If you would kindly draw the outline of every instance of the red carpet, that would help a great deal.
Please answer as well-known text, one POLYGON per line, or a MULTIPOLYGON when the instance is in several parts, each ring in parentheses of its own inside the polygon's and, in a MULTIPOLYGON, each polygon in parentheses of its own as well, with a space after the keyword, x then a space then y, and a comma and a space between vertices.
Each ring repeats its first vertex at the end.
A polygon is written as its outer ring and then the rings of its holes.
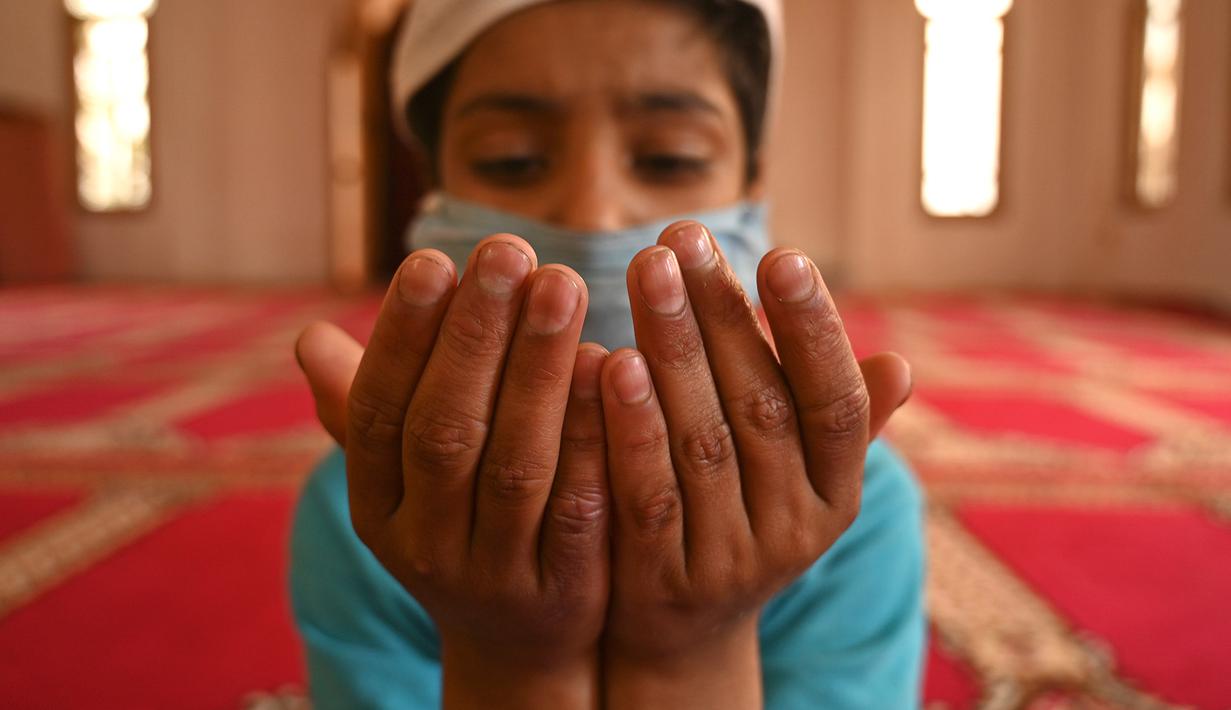
MULTIPOLYGON (((1076 709, 1231 708, 1231 563, 1231 324, 1172 311, 1028 298, 935 298, 918 301, 849 299, 842 308, 859 352, 891 348, 909 356, 917 379, 916 397, 894 420, 889 434, 914 464, 929 491, 930 607, 934 627, 925 692, 931 709, 987 708, 1076 709)), ((284 591, 287 525, 297 485, 328 442, 315 423, 310 399, 295 370, 290 345, 300 326, 327 317, 359 335, 370 326, 377 298, 344 299, 313 292, 251 292, 110 288, 0 290, 0 708, 282 707, 300 697, 305 679, 284 591)))
POLYGON ((1216 522, 1196 508, 1163 509, 1127 506, 1113 510, 1047 508, 971 505, 960 511, 961 522, 1078 627, 1111 645, 1123 676, 1140 680, 1143 687, 1166 689, 1168 699, 1199 707, 1224 708, 1228 706, 1227 682, 1219 677, 1227 670, 1228 625, 1225 621, 1231 590, 1231 525, 1216 522))

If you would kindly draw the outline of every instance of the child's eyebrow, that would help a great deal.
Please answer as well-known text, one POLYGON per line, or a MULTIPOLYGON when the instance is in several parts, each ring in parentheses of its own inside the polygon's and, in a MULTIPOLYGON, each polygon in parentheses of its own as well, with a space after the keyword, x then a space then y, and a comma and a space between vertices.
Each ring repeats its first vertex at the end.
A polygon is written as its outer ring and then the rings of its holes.
POLYGON ((542 97, 528 94, 504 92, 481 94, 467 101, 457 110, 456 117, 460 118, 475 113, 485 111, 494 111, 541 114, 557 113, 562 109, 558 102, 542 97))
MULTIPOLYGON (((640 93, 617 101, 618 112, 626 114, 649 113, 709 114, 720 117, 721 111, 714 103, 697 93, 684 91, 655 91, 640 93)), ((491 111, 533 114, 558 114, 564 110, 563 104, 558 100, 526 93, 510 92, 491 92, 478 95, 468 100, 458 109, 454 117, 459 118, 485 111, 491 111)))
POLYGON ((622 102, 621 109, 626 112, 645 113, 667 112, 682 113, 704 113, 716 115, 721 115, 719 108, 705 97, 690 91, 658 91, 639 94, 629 100, 622 102))

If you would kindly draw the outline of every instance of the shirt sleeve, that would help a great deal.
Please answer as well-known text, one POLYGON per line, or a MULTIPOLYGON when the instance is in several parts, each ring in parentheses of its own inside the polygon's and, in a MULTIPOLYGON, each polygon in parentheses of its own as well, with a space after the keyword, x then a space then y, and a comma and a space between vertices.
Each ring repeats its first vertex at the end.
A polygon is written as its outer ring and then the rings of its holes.
POLYGON ((306 483, 295 513, 291 540, 290 587, 293 614, 306 648, 310 694, 316 710, 393 708, 414 710, 440 707, 439 640, 433 622, 423 609, 380 564, 351 528, 343 452, 337 449, 320 463, 306 483))
POLYGON ((904 463, 879 440, 870 447, 866 462, 862 504, 855 522, 813 567, 771 601, 762 613, 760 633, 766 707, 770 710, 825 708, 829 710, 906 710, 920 707, 922 666, 925 648, 926 625, 923 599, 925 564, 921 491, 904 463))

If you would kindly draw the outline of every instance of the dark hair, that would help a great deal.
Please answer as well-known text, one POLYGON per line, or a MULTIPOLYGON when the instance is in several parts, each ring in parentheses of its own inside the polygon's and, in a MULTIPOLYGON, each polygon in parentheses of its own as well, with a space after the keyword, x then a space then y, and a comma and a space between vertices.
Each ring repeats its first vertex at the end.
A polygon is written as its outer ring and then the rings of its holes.
MULTIPOLYGON (((771 58, 769 30, 764 17, 758 9, 741 0, 656 0, 664 4, 680 8, 693 14, 703 29, 719 47, 726 77, 734 95, 740 116, 747 157, 745 180, 750 182, 758 176, 759 158, 766 114, 771 58)), ((455 59, 439 72, 412 97, 405 110, 410 129, 424 148, 431 178, 436 179, 444 108, 460 59, 455 59)))

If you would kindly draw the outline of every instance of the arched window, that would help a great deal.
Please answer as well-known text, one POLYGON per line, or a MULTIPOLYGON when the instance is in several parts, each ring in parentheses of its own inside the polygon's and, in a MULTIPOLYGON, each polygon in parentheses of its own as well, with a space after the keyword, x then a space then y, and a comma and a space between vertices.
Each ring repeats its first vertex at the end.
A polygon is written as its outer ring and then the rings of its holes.
POLYGON ((1011 8, 1014 0, 916 0, 916 8, 926 18, 921 200, 930 215, 946 217, 981 217, 993 212, 999 200, 1000 141, 1004 30, 1002 18, 1011 8))
POLYGON ((1181 27, 1182 0, 1146 0, 1141 47, 1141 81, 1139 92, 1134 188, 1137 200, 1142 205, 1153 208, 1161 207, 1171 200, 1177 188, 1178 116, 1180 99, 1181 27))
POLYGON ((88 210, 102 212, 136 210, 148 205, 152 193, 150 147, 149 67, 147 53, 149 17, 155 9, 157 0, 65 0, 65 8, 75 19, 73 73, 76 88, 77 190, 79 201, 88 210))

